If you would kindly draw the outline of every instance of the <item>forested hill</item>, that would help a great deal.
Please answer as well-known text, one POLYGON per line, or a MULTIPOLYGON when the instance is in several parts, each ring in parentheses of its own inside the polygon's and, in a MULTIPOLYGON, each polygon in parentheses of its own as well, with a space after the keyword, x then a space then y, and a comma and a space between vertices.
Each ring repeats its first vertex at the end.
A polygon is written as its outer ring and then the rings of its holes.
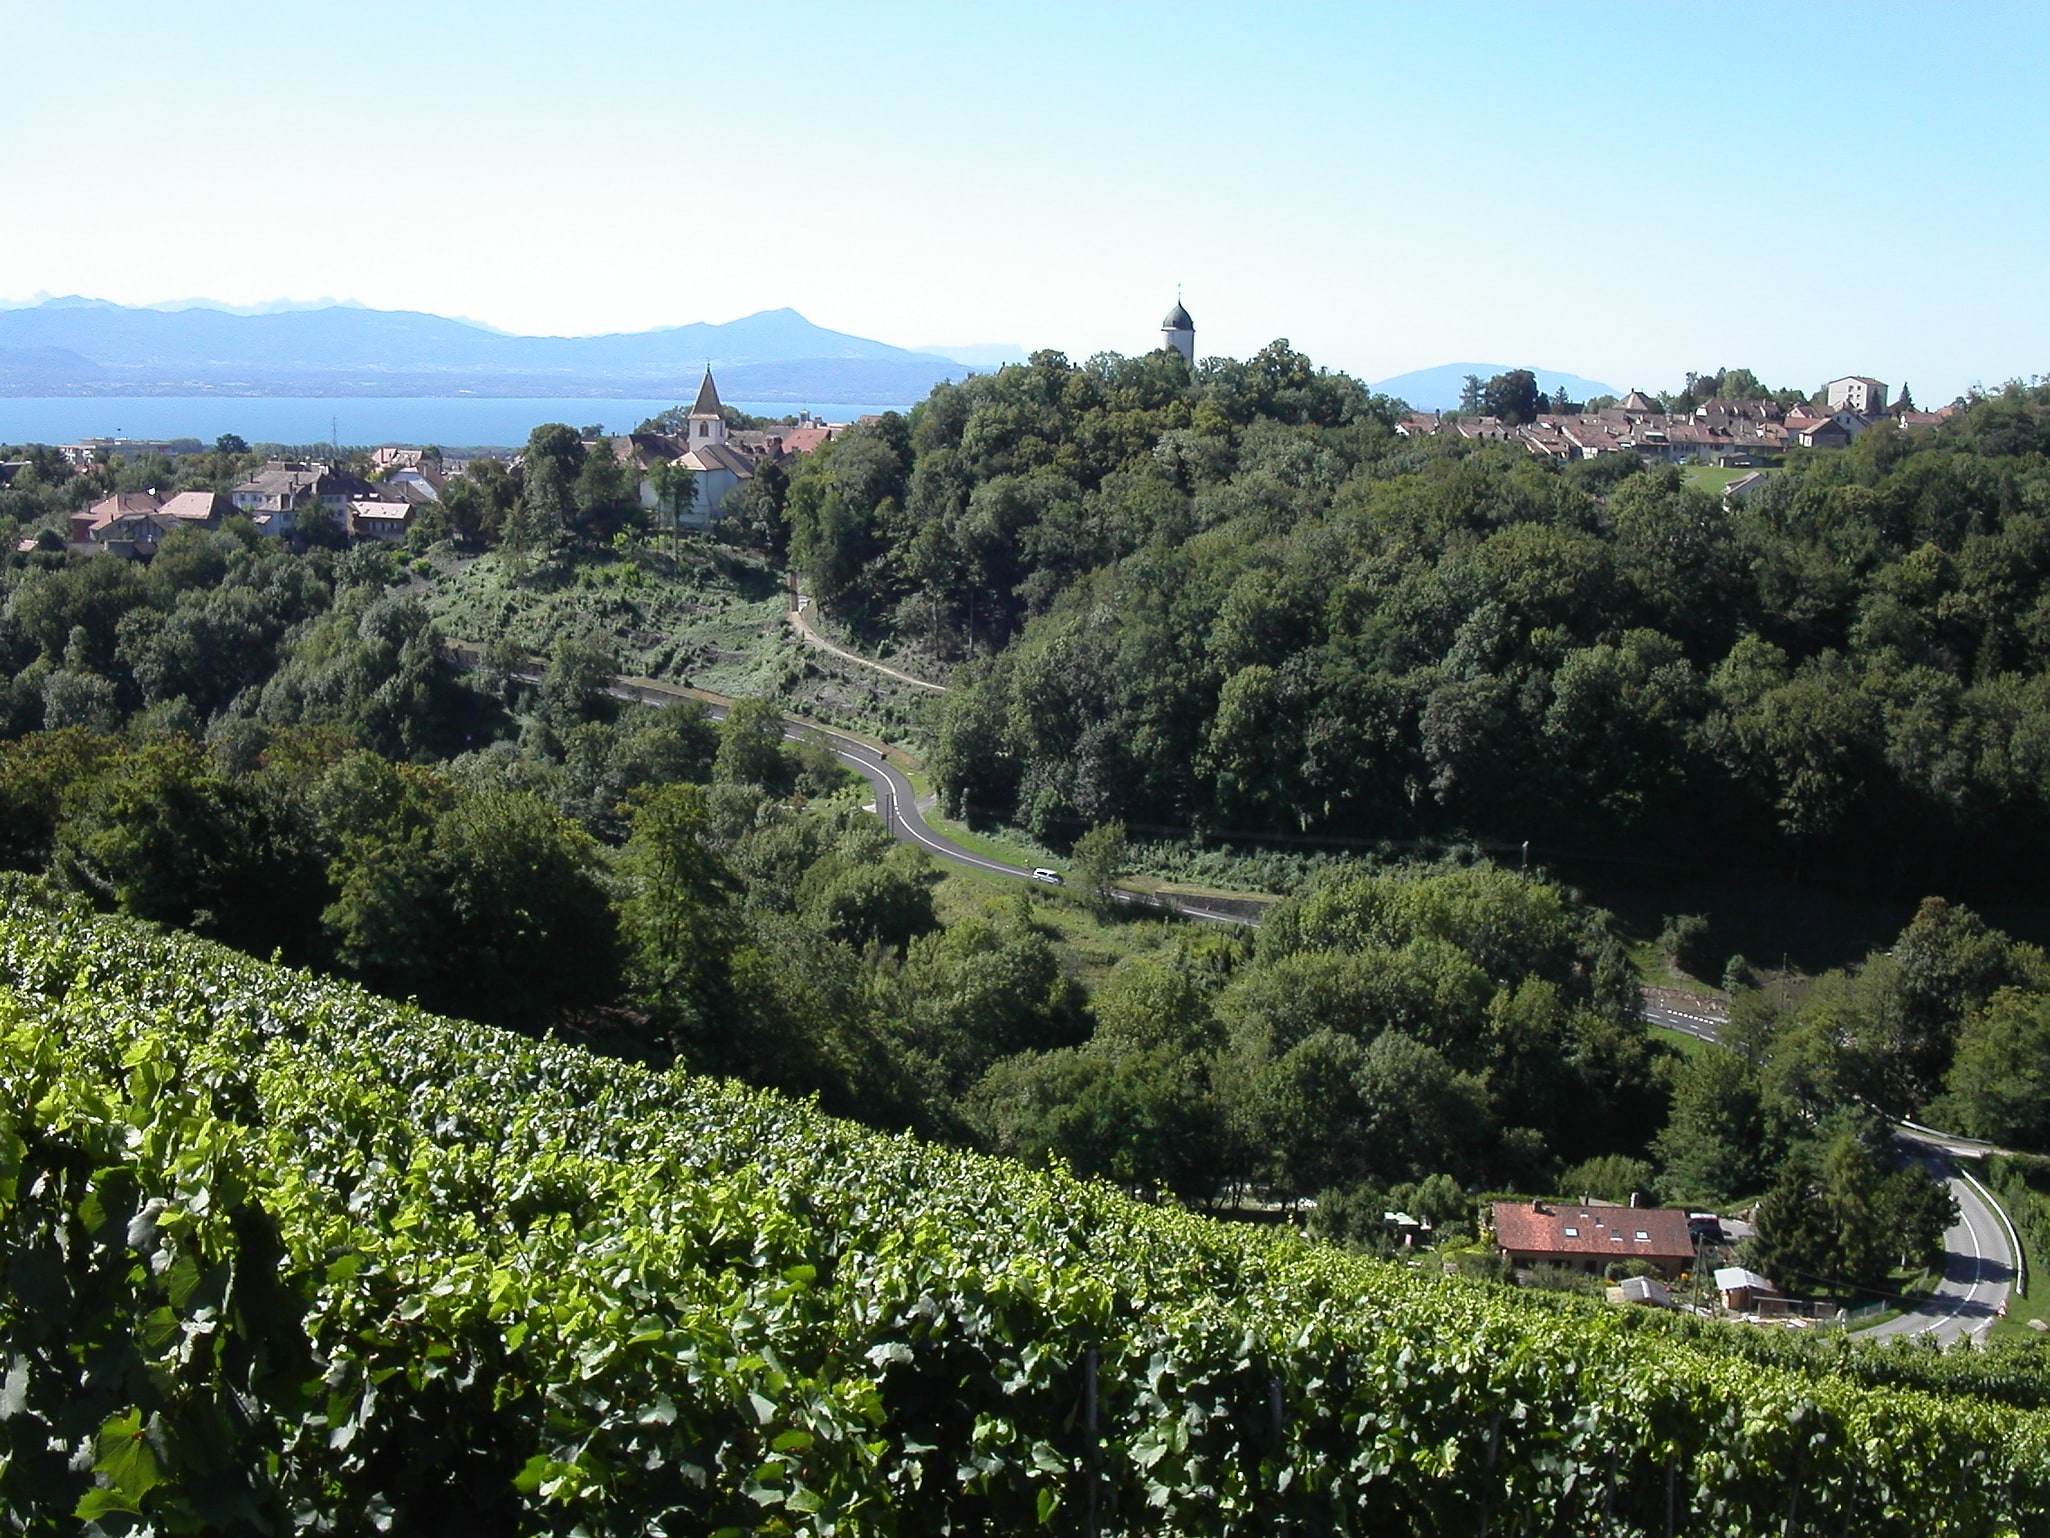
POLYGON ((1513 446, 1396 435, 1396 404, 1276 343, 1252 359, 1188 366, 1171 353, 1074 365, 1058 355, 935 390, 914 412, 858 431, 804 464, 788 490, 793 559, 828 610, 865 634, 969 661, 947 697, 934 766, 945 799, 1062 838, 1099 822, 1368 836, 1467 834, 1561 851, 1600 850, 1825 871, 1926 889, 2016 876, 2050 853, 2050 461, 2050 390, 2013 387, 1930 431, 1875 427, 1842 452, 1799 452, 1736 508, 1626 454, 1558 467, 1513 446))

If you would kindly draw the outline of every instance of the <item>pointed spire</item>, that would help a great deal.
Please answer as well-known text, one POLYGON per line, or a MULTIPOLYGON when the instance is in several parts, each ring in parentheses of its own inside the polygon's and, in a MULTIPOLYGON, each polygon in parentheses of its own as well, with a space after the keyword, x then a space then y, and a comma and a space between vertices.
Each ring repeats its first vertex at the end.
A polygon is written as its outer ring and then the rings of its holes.
POLYGON ((708 364, 696 401, 690 413, 692 417, 704 416, 723 417, 723 412, 710 368, 708 364))

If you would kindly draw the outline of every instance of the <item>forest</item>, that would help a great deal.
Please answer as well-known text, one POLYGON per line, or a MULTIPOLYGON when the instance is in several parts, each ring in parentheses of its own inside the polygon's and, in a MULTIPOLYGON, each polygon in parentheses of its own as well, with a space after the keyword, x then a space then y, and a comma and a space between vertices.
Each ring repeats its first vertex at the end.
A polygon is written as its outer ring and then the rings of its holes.
POLYGON ((792 556, 811 590, 856 636, 960 662, 934 743, 935 774, 953 806, 1061 841, 1098 822, 1209 835, 1464 836, 1550 855, 1624 852, 1711 868, 1755 867, 1921 895, 2024 884, 2050 847, 2050 607, 2046 388, 2021 386, 1978 400, 1932 431, 1877 425, 1844 451, 1793 451, 1759 490, 1731 506, 1626 453, 1558 467, 1514 446, 1396 435, 1397 407, 1277 343, 1252 359, 1188 366, 1169 353, 1072 365, 1058 355, 940 389, 909 415, 851 435, 798 467, 786 494, 792 556))

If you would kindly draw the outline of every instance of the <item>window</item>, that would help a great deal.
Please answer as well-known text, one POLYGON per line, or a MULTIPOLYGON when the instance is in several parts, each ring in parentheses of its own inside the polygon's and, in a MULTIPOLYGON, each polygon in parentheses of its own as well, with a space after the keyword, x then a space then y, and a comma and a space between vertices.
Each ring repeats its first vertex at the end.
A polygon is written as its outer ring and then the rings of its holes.
POLYGON ((1563 1230, 1564 1236, 1570 1238, 1575 1238, 1579 1237, 1579 1229, 1574 1226, 1566 1226, 1563 1230))
POLYGON ((1648 1231, 1640 1230, 1635 1232, 1635 1237, 1638 1242, 1650 1243, 1650 1236, 1648 1231))

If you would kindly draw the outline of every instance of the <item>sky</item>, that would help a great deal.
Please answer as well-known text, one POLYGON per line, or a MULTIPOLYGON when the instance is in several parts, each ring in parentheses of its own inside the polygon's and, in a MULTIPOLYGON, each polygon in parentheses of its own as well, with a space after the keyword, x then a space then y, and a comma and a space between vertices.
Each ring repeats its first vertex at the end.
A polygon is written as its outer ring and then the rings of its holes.
POLYGON ((239 304, 328 296, 550 335, 636 330, 793 306, 818 324, 907 346, 1000 342, 1086 354, 1148 350, 1180 284, 1203 352, 1244 356, 1276 338, 1369 381, 1456 360, 1561 369, 1626 387, 1677 387, 1685 371, 1745 365, 1773 384, 1812 386, 1846 372, 1909 383, 1923 403, 2050 368, 2050 138, 2039 126, 2050 7, 1994 4, 1345 5, 741 3, 204 3, 0 0, 9 69, 0 101, 0 299, 71 293, 137 304, 201 296, 239 304))

